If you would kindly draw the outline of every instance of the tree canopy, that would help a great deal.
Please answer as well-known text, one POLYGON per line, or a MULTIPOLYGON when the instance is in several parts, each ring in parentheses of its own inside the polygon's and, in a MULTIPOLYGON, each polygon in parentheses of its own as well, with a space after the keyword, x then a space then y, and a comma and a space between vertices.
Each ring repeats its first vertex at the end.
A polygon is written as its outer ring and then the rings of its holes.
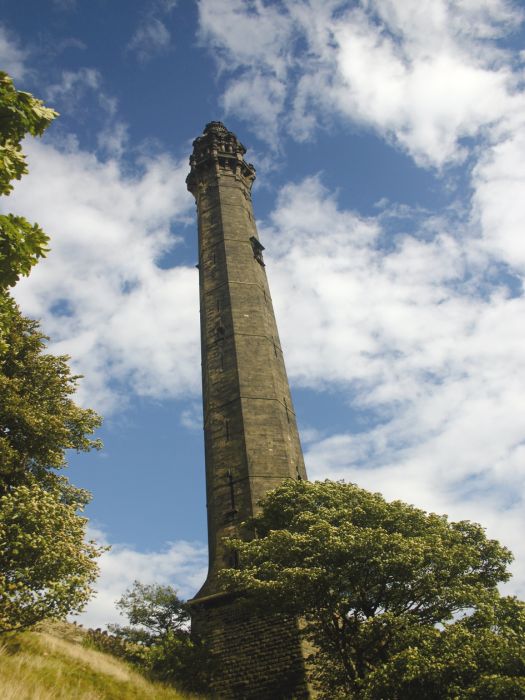
POLYGON ((471 695, 477 683, 503 683, 505 677, 524 694, 524 642, 517 628, 523 621, 523 604, 513 599, 499 599, 497 584, 510 578, 507 567, 513 556, 507 549, 488 537, 481 526, 467 521, 451 522, 445 516, 430 514, 399 501, 387 502, 380 494, 370 493, 351 484, 329 482, 317 483, 289 480, 262 499, 260 514, 244 526, 247 540, 233 539, 228 542, 239 554, 240 568, 224 571, 224 582, 232 589, 251 592, 251 602, 296 615, 303 619, 303 633, 314 644, 312 677, 324 698, 438 698, 486 697, 471 695), (485 647, 499 650, 490 664, 482 652, 485 647))
POLYGON ((212 671, 210 658, 205 647, 193 641, 189 633, 189 613, 187 605, 179 598, 173 586, 156 584, 145 584, 135 581, 132 587, 126 591, 116 605, 128 619, 129 624, 123 626, 115 624, 107 625, 110 632, 123 642, 126 658, 154 678, 167 682, 176 684, 179 688, 194 692, 206 692, 209 688, 209 678, 212 671))
POLYGON ((117 602, 117 606, 128 619, 130 624, 126 627, 114 624, 108 626, 115 635, 150 646, 160 642, 174 632, 187 630, 189 619, 189 613, 187 607, 179 598, 174 588, 168 585, 152 584, 145 584, 135 581, 132 587, 125 592, 117 602))
POLYGON ((0 348, 0 392, 2 399, 0 406, 0 494, 10 487, 24 482, 31 476, 46 484, 57 481, 55 470, 66 466, 65 450, 87 451, 100 446, 100 442, 90 437, 100 424, 100 418, 94 411, 77 406, 73 399, 79 377, 72 374, 67 363, 68 356, 56 356, 46 352, 46 337, 39 331, 39 323, 23 316, 14 303, 4 322, 4 348, 0 348))
MULTIPOLYGON (((21 142, 27 135, 41 136, 52 121, 58 116, 55 111, 44 106, 43 102, 26 92, 17 91, 11 78, 0 70, 0 195, 8 195, 13 189, 13 180, 19 180, 28 170, 25 156, 22 150, 21 142)), ((31 224, 24 217, 9 215, 0 215, 0 288, 4 289, 15 284, 21 275, 29 274, 31 267, 48 252, 48 237, 37 224, 31 224)))
MULTIPOLYGON (((89 500, 89 493, 71 485, 67 479, 55 471, 66 465, 66 449, 86 451, 101 444, 90 437, 100 424, 100 417, 91 410, 78 407, 73 399, 79 377, 71 373, 65 356, 55 356, 47 352, 44 335, 39 331, 39 323, 23 316, 9 292, 21 275, 27 275, 34 264, 48 252, 48 237, 38 225, 8 214, 0 216, 0 395, 3 399, 0 403, 0 632, 19 629, 47 617, 58 617, 81 610, 93 592, 91 586, 97 575, 96 559, 102 550, 93 543, 85 541, 86 519, 78 514, 89 500)), ((28 171, 21 144, 25 135, 40 136, 56 116, 56 112, 28 93, 17 91, 10 77, 0 71, 0 195, 8 195, 12 188, 12 182, 28 171)))
POLYGON ((0 194, 9 194, 13 188, 12 180, 19 179, 28 172, 26 159, 21 147, 21 142, 27 135, 36 136, 41 136, 50 124, 58 115, 56 111, 45 106, 43 102, 29 93, 16 90, 12 80, 5 72, 0 71, 0 194))
POLYGON ((95 561, 101 550, 92 542, 85 542, 85 529, 86 519, 78 516, 77 510, 82 509, 89 497, 84 491, 70 487, 68 502, 64 502, 61 491, 42 487, 37 480, 30 480, 24 484, 9 490, 0 497, 0 560, 2 564, 0 575, 0 631, 15 630, 35 623, 45 618, 60 618, 70 613, 79 612, 92 594, 91 585, 96 579, 98 568, 95 561))

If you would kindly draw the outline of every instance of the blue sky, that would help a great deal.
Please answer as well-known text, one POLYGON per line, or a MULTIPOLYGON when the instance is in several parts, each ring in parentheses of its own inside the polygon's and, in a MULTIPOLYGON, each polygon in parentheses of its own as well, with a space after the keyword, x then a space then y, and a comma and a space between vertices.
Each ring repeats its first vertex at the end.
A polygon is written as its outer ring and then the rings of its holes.
POLYGON ((220 119, 242 139, 257 170, 254 204, 310 478, 342 478, 453 518, 477 520, 515 552, 514 578, 506 590, 525 595, 524 499, 525 495, 525 351, 523 277, 525 270, 525 55, 522 5, 502 0, 365 0, 350 2, 331 0, 149 0, 25 0, 17 3, 1 0, 0 58, 19 86, 43 98, 62 115, 41 141, 26 143, 31 171, 2 206, 39 222, 52 237, 52 252, 14 292, 25 313, 41 319, 53 352, 70 353, 74 369, 84 375, 78 399, 105 415, 102 453, 70 457, 69 478, 94 493, 88 512, 92 535, 114 547, 102 560, 98 594, 83 619, 96 626, 116 618, 113 602, 134 579, 174 583, 185 596, 193 595, 205 576, 206 563, 195 206, 185 186, 191 143, 209 120, 220 119))

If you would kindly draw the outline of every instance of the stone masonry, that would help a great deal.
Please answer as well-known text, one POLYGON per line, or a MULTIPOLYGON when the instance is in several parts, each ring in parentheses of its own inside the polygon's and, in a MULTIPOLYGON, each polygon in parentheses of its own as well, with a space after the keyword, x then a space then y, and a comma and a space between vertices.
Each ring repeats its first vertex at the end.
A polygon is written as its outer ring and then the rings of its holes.
POLYGON ((239 524, 256 512, 258 500, 286 478, 306 478, 304 462, 265 269, 262 246, 258 237, 251 203, 251 187, 255 177, 254 167, 244 161, 245 147, 219 122, 211 122, 194 142, 187 185, 196 200, 198 216, 202 371, 209 550, 209 570, 207 580, 192 602, 192 631, 207 639, 218 661, 217 698, 308 698, 304 677, 304 666, 295 621, 268 616, 253 618, 229 595, 221 592, 217 580, 218 570, 238 564, 236 554, 224 545, 223 537, 239 534, 239 524))

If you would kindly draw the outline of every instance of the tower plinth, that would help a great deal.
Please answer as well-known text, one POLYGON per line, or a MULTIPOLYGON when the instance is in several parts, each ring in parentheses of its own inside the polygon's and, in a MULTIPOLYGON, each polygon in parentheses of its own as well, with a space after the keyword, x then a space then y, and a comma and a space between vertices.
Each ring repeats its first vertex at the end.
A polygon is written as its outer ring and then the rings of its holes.
POLYGON ((243 159, 246 150, 234 134, 219 122, 211 122, 194 142, 187 184, 196 201, 198 215, 200 304, 203 401, 209 550, 209 568, 207 580, 192 602, 192 630, 207 639, 220 662, 222 673, 217 690, 221 698, 308 698, 296 622, 269 617, 263 620, 243 618, 231 596, 221 593, 216 574, 223 568, 237 565, 236 553, 224 544, 223 538, 240 534, 239 525, 257 512, 257 503, 266 493, 288 478, 306 478, 303 456, 267 279, 262 245, 259 240, 252 209, 251 190, 256 170, 243 159))

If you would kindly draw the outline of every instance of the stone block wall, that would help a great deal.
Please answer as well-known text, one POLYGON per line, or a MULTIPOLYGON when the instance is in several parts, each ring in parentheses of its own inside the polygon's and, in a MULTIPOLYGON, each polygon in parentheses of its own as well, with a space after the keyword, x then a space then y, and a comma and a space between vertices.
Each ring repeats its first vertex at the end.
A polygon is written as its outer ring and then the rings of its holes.
POLYGON ((213 698, 228 700, 305 700, 311 696, 305 680, 305 670, 301 644, 296 621, 279 615, 270 615, 250 611, 242 604, 226 596, 211 596, 209 600, 196 601, 192 608, 192 636, 204 637, 214 658, 215 675, 212 684, 213 698))

